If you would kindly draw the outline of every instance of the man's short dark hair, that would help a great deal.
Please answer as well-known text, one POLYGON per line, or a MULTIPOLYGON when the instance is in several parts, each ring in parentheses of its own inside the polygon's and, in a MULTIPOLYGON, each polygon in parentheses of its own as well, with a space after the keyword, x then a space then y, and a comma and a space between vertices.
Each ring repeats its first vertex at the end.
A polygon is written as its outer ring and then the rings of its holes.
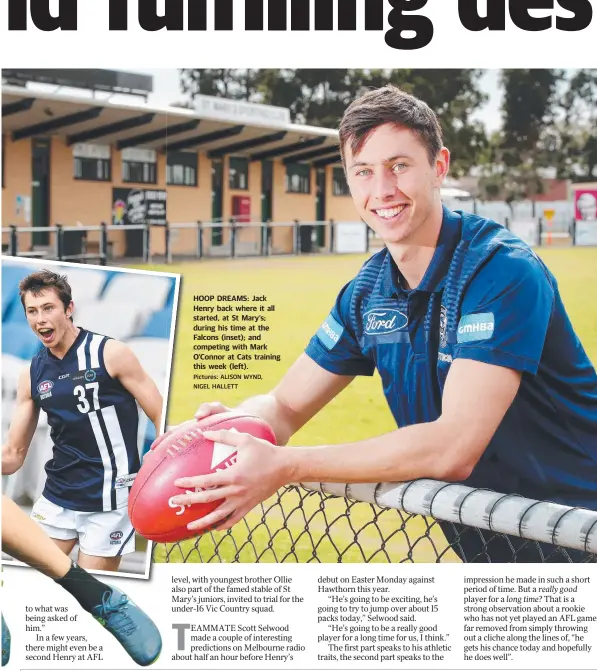
POLYGON ((29 274, 19 284, 19 292, 22 305, 25 309, 25 294, 29 292, 34 296, 39 296, 43 290, 54 289, 63 304, 66 311, 72 300, 72 290, 70 286, 66 275, 61 275, 46 269, 29 274))
POLYGON ((345 162, 345 146, 349 141, 353 155, 359 152, 371 133, 378 127, 385 124, 391 124, 412 130, 427 150, 430 163, 433 164, 443 145, 443 136, 441 126, 435 113, 426 103, 393 85, 389 85, 368 92, 353 102, 346 110, 341 121, 339 130, 340 148, 343 160, 345 162))

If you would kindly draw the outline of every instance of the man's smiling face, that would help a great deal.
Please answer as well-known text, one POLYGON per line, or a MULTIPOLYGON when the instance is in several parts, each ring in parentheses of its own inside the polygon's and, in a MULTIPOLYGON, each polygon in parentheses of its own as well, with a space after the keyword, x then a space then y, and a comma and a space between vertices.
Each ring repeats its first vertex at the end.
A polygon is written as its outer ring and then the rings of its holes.
POLYGON ((348 140, 345 146, 345 160, 348 184, 358 213, 386 244, 415 244, 418 238, 417 233, 423 228, 433 209, 439 201, 439 191, 449 165, 449 152, 444 147, 432 163, 427 149, 414 132, 406 128, 389 123, 376 127, 369 135, 359 151, 354 154, 348 140))

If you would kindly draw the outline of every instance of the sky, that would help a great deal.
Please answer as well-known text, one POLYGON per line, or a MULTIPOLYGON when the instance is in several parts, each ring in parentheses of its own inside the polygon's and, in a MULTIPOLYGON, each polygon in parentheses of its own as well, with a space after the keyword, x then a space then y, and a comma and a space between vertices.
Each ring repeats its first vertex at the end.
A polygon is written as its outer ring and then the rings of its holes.
MULTIPOLYGON (((154 93, 149 96, 149 103, 159 106, 166 105, 183 100, 184 96, 180 91, 179 80, 179 71, 175 69, 147 69, 143 70, 130 70, 128 71, 152 75, 154 79, 154 93)), ((500 128, 500 117, 501 93, 498 80, 499 76, 499 70, 487 70, 481 79, 480 87, 489 96, 486 104, 476 112, 473 118, 481 120, 490 132, 500 128)))

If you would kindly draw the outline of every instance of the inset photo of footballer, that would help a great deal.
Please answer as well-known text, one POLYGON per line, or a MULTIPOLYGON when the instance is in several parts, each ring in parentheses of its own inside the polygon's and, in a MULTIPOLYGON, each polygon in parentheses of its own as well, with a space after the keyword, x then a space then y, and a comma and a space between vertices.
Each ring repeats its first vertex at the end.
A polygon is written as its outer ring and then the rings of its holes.
MULTIPOLYGON (((179 275, 7 257, 2 258, 2 460, 3 492, 33 519, 57 546, 83 569, 94 572, 116 572, 129 577, 148 578, 151 553, 150 544, 135 533, 128 516, 128 495, 146 451, 163 428, 171 366, 179 283, 179 275)), ((12 545, 3 536, 4 552, 12 545)))

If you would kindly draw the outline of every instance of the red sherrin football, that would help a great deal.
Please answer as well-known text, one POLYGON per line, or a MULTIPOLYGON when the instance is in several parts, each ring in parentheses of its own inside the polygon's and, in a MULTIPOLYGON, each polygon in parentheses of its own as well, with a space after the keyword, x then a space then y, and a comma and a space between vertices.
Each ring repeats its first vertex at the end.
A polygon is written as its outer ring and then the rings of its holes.
POLYGON ((157 448, 148 453, 130 491, 129 498, 129 517, 136 531, 149 540, 160 542, 174 542, 192 537, 198 534, 187 529, 187 524, 208 514, 221 504, 221 500, 209 503, 182 507, 171 503, 171 498, 185 491, 173 484, 177 478, 211 473, 232 466, 236 460, 236 448, 208 440, 198 431, 225 429, 246 433, 275 444, 276 440, 273 431, 265 421, 257 417, 235 411, 231 411, 210 416, 193 424, 186 423, 167 436, 157 448))

